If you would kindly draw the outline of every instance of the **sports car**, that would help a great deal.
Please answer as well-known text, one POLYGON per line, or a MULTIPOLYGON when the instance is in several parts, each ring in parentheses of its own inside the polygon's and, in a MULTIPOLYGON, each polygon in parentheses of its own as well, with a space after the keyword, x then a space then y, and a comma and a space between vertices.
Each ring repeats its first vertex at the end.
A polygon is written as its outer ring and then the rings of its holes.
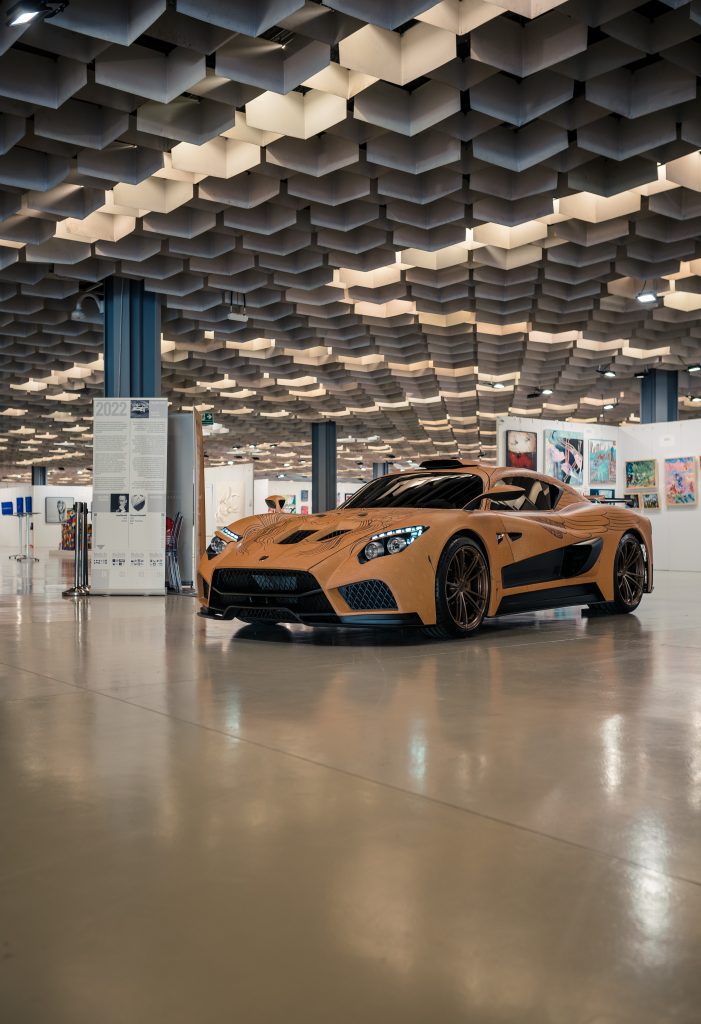
POLYGON ((267 503, 274 511, 249 517, 217 530, 198 567, 198 594, 204 615, 248 621, 293 622, 314 625, 377 625, 422 626, 438 637, 468 637, 477 631, 486 617, 583 604, 608 614, 633 612, 652 587, 652 548, 650 520, 626 507, 583 496, 569 485, 532 471, 493 467, 482 463, 449 459, 425 461, 418 469, 372 479, 336 510, 301 517, 280 511, 281 503, 272 496, 267 503))

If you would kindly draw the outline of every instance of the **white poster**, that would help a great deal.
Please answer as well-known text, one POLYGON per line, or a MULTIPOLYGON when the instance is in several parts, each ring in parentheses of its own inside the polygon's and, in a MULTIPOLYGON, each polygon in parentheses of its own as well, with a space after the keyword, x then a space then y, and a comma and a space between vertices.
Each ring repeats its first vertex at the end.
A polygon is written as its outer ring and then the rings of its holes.
POLYGON ((165 594, 165 579, 166 479, 167 469, 168 407, 167 398, 94 399, 93 499, 92 592, 110 594, 165 594))

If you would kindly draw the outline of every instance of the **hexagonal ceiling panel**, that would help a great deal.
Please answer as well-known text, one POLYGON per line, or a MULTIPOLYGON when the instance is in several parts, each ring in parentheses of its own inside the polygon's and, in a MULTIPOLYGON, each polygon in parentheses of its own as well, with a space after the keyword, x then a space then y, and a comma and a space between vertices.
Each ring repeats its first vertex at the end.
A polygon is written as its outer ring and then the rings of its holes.
POLYGON ((112 273, 142 280, 163 299, 163 388, 174 408, 213 412, 206 449, 211 462, 254 456, 258 473, 305 471, 310 465, 310 421, 328 419, 338 422, 340 474, 357 476, 373 461, 409 462, 433 454, 495 454, 495 418, 506 413, 614 422, 637 416, 640 373, 655 366, 680 370, 680 416, 693 415, 701 383, 687 368, 701 359, 701 118, 698 101, 701 13, 697 0, 567 0, 383 0, 197 0, 132 0, 96 8, 91 0, 71 0, 57 16, 0 30, 0 457, 6 471, 40 462, 72 472, 90 465, 91 403, 103 384, 101 308, 104 282, 112 273))

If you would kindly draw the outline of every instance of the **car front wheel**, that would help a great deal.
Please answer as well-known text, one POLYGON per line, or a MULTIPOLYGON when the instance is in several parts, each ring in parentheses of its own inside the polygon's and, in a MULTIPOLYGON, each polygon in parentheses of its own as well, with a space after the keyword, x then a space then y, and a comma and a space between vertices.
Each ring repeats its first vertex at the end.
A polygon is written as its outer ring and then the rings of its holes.
POLYGON ((435 590, 437 618, 436 626, 427 628, 429 635, 440 638, 464 638, 472 635, 479 629, 488 609, 490 592, 489 566, 485 553, 476 541, 467 537, 457 537, 448 544, 442 553, 436 576, 435 590))

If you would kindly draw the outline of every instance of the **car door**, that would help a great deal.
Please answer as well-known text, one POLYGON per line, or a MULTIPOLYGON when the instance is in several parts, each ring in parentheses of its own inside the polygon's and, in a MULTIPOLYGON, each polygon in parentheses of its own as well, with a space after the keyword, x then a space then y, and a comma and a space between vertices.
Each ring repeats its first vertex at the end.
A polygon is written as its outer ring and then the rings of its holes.
POLYGON ((601 537, 592 537, 589 530, 577 530, 577 517, 563 514, 558 508, 562 492, 554 481, 536 476, 514 473, 500 477, 499 484, 522 487, 525 493, 517 499, 496 502, 490 500, 490 509, 500 512, 510 547, 511 561, 502 568, 502 586, 507 604, 511 598, 528 593, 540 595, 531 601, 511 601, 519 607, 546 607, 587 602, 599 598, 586 578, 591 575, 600 553, 602 542, 601 537))

